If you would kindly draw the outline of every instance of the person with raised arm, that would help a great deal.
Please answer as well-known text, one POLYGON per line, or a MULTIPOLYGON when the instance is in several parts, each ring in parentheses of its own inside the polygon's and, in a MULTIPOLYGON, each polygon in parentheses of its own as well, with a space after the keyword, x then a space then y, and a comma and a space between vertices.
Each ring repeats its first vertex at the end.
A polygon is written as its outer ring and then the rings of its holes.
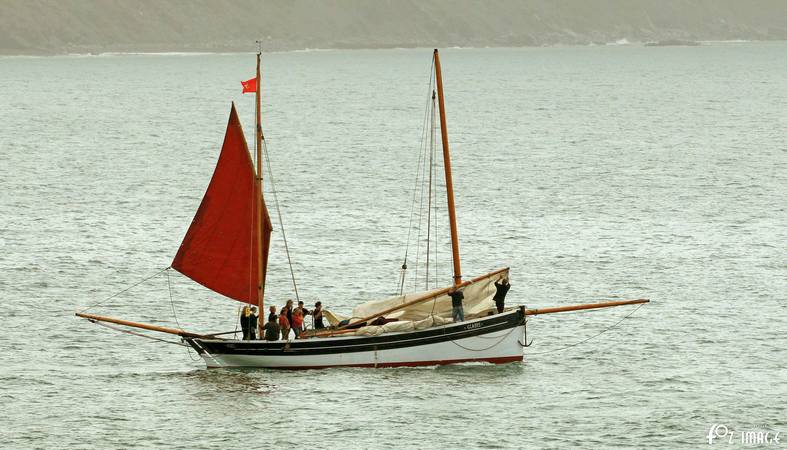
POLYGON ((500 280, 494 282, 496 292, 493 298, 495 302, 498 314, 504 312, 505 300, 506 295, 510 288, 510 284, 507 278, 505 276, 500 280))
POLYGON ((464 315, 463 307, 463 303, 464 295, 461 288, 452 287, 448 292, 448 294, 452 300, 452 315, 454 322, 461 322, 465 320, 464 315))

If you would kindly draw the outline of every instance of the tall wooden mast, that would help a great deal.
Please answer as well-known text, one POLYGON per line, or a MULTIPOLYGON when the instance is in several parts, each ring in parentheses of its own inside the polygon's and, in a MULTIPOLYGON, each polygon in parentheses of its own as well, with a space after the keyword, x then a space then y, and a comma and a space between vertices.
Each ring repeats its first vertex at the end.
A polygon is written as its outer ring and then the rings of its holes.
POLYGON ((260 41, 256 41, 260 47, 258 50, 256 61, 256 113, 255 140, 257 167, 256 168, 256 176, 261 195, 257 196, 257 203, 256 207, 257 217, 257 247, 256 251, 258 271, 258 305, 259 309, 258 330, 262 330, 264 323, 262 318, 266 317, 264 307, 264 295, 265 283, 263 267, 263 235, 262 230, 264 221, 263 214, 263 185, 262 168, 263 164, 262 155, 262 144, 261 109, 261 83, 260 70, 261 48, 260 41))
POLYGON ((437 88, 440 119, 440 124, 445 174, 446 188, 450 226, 452 248, 453 264, 453 277, 455 286, 461 284, 462 280, 459 251, 458 233, 457 228, 452 178, 450 154, 448 140, 442 79, 441 74, 441 68, 438 50, 434 49, 434 55, 435 73, 437 88))

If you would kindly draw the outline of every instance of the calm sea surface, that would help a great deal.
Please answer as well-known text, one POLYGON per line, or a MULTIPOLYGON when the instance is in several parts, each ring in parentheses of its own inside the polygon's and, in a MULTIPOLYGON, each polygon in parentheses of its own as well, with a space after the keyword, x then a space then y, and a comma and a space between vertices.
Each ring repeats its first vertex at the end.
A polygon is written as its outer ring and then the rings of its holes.
MULTIPOLYGON (((0 338, 0 447, 368 448, 563 447, 702 447, 713 423, 738 431, 764 427, 787 432, 787 43, 745 43, 663 48, 632 46, 569 48, 445 50, 442 54, 464 273, 467 277, 510 265, 513 286, 508 299, 534 308, 643 296, 653 301, 612 329, 580 345, 565 348, 604 331, 633 311, 632 307, 534 318, 529 324, 525 363, 500 366, 472 365, 416 369, 344 369, 319 371, 209 370, 186 349, 112 331, 75 318, 73 313, 169 266, 208 183, 221 144, 231 101, 236 103, 247 131, 253 126, 253 95, 241 96, 239 81, 254 76, 254 55, 147 55, 0 59, 0 304, 4 321, 0 338)), ((339 312, 395 291, 405 245, 432 51, 418 50, 296 52, 264 55, 264 123, 301 297, 311 304, 318 298, 339 312)), ((208 332, 234 330, 238 303, 222 299, 173 272, 171 301, 163 274, 96 308, 94 312, 137 320, 208 332)), ((268 292, 276 305, 293 296, 279 231, 271 255, 268 292)), ((437 257, 447 285, 451 269, 437 257)))

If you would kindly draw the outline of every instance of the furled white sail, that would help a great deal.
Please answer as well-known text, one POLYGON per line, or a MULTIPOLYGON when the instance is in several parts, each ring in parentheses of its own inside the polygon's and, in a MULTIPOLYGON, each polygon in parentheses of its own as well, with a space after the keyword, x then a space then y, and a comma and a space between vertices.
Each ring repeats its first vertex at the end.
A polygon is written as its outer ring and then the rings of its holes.
MULTIPOLYGON (((431 299, 405 307, 385 315, 385 319, 397 319, 397 322, 392 322, 382 326, 370 326, 359 329, 357 334, 377 334, 390 331, 405 331, 430 327, 447 323, 452 321, 452 304, 451 299, 448 295, 444 294, 431 299)), ((463 306, 466 319, 484 316, 496 310, 493 298, 497 290, 493 283, 509 276, 507 269, 471 284, 463 288, 464 297, 463 306)), ((351 320, 356 320, 374 315, 406 303, 423 296, 429 292, 437 292, 444 289, 440 289, 432 291, 420 292, 370 301, 353 308, 351 320)), ((331 325, 336 325, 339 321, 347 318, 326 311, 326 316, 331 325)))

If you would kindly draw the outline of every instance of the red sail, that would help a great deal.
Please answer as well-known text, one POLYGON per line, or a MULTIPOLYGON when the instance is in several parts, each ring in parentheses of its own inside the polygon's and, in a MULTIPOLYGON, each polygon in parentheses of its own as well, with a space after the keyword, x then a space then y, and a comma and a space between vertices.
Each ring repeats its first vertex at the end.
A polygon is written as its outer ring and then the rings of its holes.
MULTIPOLYGON (((257 250, 258 226, 257 202, 261 194, 243 131, 233 103, 221 152, 210 183, 195 216, 173 261, 172 267, 193 280, 218 293, 242 302, 257 304, 257 287, 259 282, 257 250)), ((263 200, 262 255, 262 283, 265 279, 272 227, 267 209, 263 200)))

